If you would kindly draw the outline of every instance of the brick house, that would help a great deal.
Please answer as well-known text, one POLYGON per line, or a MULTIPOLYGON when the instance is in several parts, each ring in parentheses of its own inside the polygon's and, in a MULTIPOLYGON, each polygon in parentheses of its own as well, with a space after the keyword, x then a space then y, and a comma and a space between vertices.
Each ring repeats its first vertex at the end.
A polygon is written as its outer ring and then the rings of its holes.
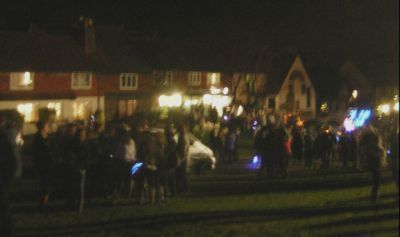
POLYGON ((256 52, 245 57, 240 54, 226 54, 220 53, 212 54, 216 49, 203 44, 195 45, 179 41, 141 38, 122 27, 94 27, 89 19, 84 21, 83 40, 69 35, 56 35, 47 33, 34 26, 29 32, 0 32, 0 109, 16 109, 24 114, 27 126, 38 119, 38 109, 43 108, 52 108, 56 110, 57 118, 61 121, 83 120, 98 110, 104 111, 106 120, 127 117, 139 111, 159 110, 159 98, 177 93, 181 96, 181 104, 186 108, 201 101, 217 101, 219 105, 230 102, 227 98, 233 98, 234 103, 245 105, 259 104, 260 107, 269 107, 277 110, 310 112, 315 115, 315 92, 299 57, 287 64, 275 63, 262 57, 256 52), (294 78, 297 90, 297 79, 305 83, 311 94, 309 105, 303 94, 296 96, 293 103, 300 105, 293 109, 294 105, 285 102, 288 84, 294 78))

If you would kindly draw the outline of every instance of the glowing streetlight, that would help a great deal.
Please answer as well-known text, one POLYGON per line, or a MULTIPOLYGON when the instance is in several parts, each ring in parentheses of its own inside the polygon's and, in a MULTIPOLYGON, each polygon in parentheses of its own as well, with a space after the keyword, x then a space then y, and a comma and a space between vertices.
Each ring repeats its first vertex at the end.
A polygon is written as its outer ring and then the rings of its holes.
POLYGON ((161 95, 159 98, 159 104, 162 108, 164 106, 171 107, 177 107, 181 106, 182 102, 182 96, 180 94, 176 93, 170 96, 165 95, 161 95))
POLYGON ((397 113, 399 110, 399 102, 396 102, 393 107, 393 111, 394 109, 397 113))
POLYGON ((377 110, 382 113, 387 115, 388 114, 390 113, 390 109, 391 109, 389 104, 382 104, 378 106, 377 110))
POLYGON ((230 92, 229 91, 228 87, 224 87, 222 91, 223 94, 226 95, 230 92))

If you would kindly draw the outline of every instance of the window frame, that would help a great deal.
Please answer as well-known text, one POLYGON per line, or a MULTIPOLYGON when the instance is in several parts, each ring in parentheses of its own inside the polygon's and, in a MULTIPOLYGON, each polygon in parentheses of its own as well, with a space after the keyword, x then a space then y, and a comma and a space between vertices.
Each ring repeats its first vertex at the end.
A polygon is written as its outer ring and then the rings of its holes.
POLYGON ((207 85, 214 86, 219 86, 221 83, 221 73, 219 72, 208 72, 207 75, 207 85), (216 83, 212 83, 212 79, 211 78, 213 74, 216 74, 217 75, 216 79, 216 83))
POLYGON ((190 71, 188 74, 188 85, 191 86, 200 86, 202 82, 202 73, 199 71, 190 71))
POLYGON ((9 78, 10 90, 15 91, 26 91, 33 90, 34 88, 34 84, 35 74, 32 72, 12 72, 9 74, 9 78), (31 85, 27 86, 28 85, 20 85, 20 82, 19 84, 21 77, 20 79, 21 75, 23 78, 25 73, 29 73, 30 75, 30 80, 32 81, 31 85), (17 80, 18 79, 17 83, 15 80, 17 80))
POLYGON ((139 74, 137 73, 121 73, 119 79, 119 89, 122 90, 137 90, 139 81, 139 74), (123 81, 124 77, 129 77, 126 79, 133 79, 134 85, 136 86, 124 86, 123 83, 124 85, 123 81), (130 77, 131 76, 133 77, 130 77))
POLYGON ((91 72, 72 72, 71 75, 71 89, 74 90, 88 90, 92 89, 93 75, 93 73, 91 72), (74 76, 77 75, 82 75, 85 74, 89 74, 89 85, 85 86, 79 85, 74 85, 74 80, 82 80, 81 78, 77 77, 74 76))

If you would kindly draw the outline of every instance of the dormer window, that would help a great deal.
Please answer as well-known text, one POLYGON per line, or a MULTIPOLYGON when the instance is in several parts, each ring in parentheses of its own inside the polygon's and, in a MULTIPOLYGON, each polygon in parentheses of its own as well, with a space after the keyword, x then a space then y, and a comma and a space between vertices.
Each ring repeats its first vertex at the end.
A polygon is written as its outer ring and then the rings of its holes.
POLYGON ((12 72, 14 73, 10 73, 10 90, 32 90, 34 87, 34 73, 28 72, 12 72))

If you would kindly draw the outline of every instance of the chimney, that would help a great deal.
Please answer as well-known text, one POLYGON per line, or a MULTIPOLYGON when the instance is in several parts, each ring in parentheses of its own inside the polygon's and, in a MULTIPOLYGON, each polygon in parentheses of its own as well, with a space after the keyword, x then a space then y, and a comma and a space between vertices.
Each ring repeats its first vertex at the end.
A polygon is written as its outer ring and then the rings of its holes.
POLYGON ((84 50, 86 54, 90 54, 95 53, 96 49, 96 45, 95 30, 93 26, 93 20, 90 18, 84 18, 84 50))

